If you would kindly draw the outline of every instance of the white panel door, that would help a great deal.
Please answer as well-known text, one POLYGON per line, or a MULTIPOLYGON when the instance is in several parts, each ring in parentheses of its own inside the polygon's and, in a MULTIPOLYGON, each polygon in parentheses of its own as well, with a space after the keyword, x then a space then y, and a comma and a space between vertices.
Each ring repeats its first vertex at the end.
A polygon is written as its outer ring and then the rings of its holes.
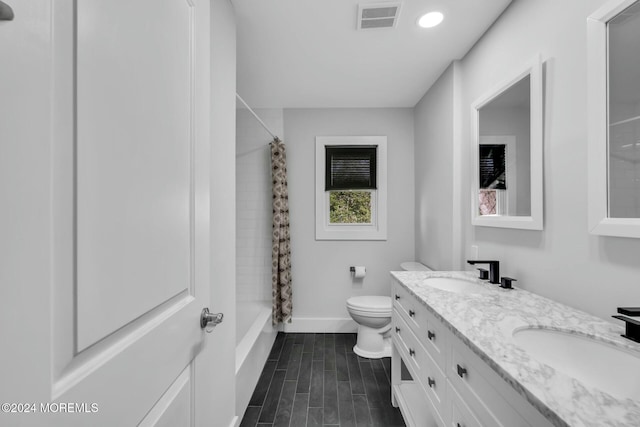
POLYGON ((208 0, 11 0, 16 19, 0 23, 0 363, 0 403, 5 403, 0 414, 0 426, 178 426, 213 425, 215 415, 199 393, 208 389, 215 400, 214 378, 202 374, 203 354, 209 354, 208 335, 200 326, 200 314, 210 299, 209 82, 210 9, 208 0))

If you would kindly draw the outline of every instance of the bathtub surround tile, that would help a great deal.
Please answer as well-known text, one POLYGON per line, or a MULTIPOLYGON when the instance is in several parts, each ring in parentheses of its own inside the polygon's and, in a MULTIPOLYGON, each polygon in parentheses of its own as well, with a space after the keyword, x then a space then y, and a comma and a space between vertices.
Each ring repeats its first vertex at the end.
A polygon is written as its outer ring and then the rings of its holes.
POLYGON ((242 420, 241 427, 287 426, 292 427, 327 427, 331 426, 350 427, 370 427, 377 426, 392 427, 405 425, 398 409, 390 405, 390 359, 371 360, 357 357, 352 350, 356 340, 356 334, 293 334, 279 333, 268 361, 264 369, 248 408, 242 420))

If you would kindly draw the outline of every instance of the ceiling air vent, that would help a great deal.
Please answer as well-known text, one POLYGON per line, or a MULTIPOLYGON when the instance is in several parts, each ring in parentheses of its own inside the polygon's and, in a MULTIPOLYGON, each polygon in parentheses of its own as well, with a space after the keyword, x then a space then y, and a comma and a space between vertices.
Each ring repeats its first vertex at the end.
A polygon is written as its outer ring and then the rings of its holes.
POLYGON ((386 3, 364 4, 360 4, 358 10, 358 16, 357 29, 363 29, 391 28, 395 27, 400 10, 401 4, 400 2, 384 2, 386 3))

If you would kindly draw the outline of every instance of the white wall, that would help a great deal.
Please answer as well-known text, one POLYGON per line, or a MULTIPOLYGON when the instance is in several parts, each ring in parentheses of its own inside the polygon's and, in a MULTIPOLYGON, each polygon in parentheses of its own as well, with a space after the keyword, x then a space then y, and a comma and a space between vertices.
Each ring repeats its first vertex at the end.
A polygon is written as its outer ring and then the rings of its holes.
MULTIPOLYGON (((236 213, 237 244, 236 249, 237 258, 236 271, 236 292, 238 301, 271 301, 272 201, 270 155, 269 143, 273 139, 247 109, 238 109, 236 120, 236 180, 237 184, 236 213)), ((274 134, 283 136, 283 109, 254 109, 256 113, 274 134)))
POLYGON ((454 216, 454 183, 452 166, 454 162, 454 65, 451 65, 440 77, 414 109, 415 119, 415 204, 416 208, 415 229, 416 239, 415 243, 416 259, 435 270, 451 270, 455 268, 454 241, 454 227, 459 227, 454 216))
MULTIPOLYGON (((471 245, 478 245, 480 258, 500 259, 502 274, 518 278, 517 285, 606 319, 615 312, 617 306, 638 304, 640 297, 639 239, 600 237, 589 234, 587 226, 587 144, 586 17, 603 4, 605 0, 519 0, 514 2, 461 62, 460 108, 456 110, 459 115, 465 151, 462 156, 462 195, 471 194, 470 157, 470 104, 496 84, 506 79, 518 64, 523 64, 540 52, 545 60, 545 85, 544 178, 545 222, 543 231, 529 231, 470 226, 470 198, 463 197, 463 242, 466 259, 471 257, 471 245)), ((440 144, 442 141, 416 140, 416 152, 420 151, 423 144, 440 144)), ((427 118, 417 110, 416 123, 427 118)), ((435 159, 424 165, 430 167, 437 163, 435 159)), ((430 245, 427 240, 417 245, 430 245)))
POLYGON ((313 331, 355 330, 355 325, 350 322, 344 302, 352 295, 388 295, 390 291, 389 270, 398 270, 400 262, 414 259, 414 218, 413 109, 284 109, 284 141, 287 146, 287 152, 292 254, 293 308, 293 323, 285 326, 286 330, 313 331), (387 135, 388 142, 388 241, 316 241, 314 200, 315 176, 315 136, 357 135, 387 135), (362 283, 354 283, 348 266, 365 265, 368 274, 362 283))

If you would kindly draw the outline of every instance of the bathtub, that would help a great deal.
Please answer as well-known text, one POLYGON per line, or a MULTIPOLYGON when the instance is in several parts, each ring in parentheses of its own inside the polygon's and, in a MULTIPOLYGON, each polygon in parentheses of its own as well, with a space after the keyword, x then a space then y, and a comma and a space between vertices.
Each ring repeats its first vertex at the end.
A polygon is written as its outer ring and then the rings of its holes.
POLYGON ((278 331, 271 325, 271 302, 254 301, 254 302, 237 302, 236 349, 236 413, 241 421, 275 340, 278 331))

